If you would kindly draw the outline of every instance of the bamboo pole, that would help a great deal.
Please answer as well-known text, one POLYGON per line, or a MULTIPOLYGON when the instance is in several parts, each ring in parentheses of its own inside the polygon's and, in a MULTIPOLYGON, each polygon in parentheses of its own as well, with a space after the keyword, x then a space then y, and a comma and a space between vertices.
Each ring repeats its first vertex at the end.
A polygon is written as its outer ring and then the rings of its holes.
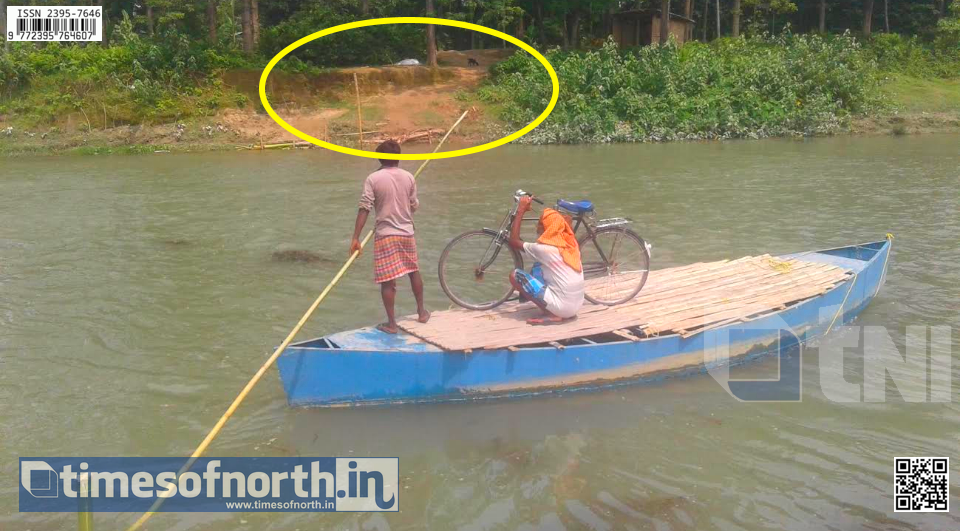
POLYGON ((83 472, 79 474, 79 496, 78 527, 79 531, 93 531, 93 514, 91 510, 90 489, 90 476, 88 472, 83 472))
MULTIPOLYGON (((339 133, 334 136, 354 136, 361 135, 361 138, 363 133, 361 132, 359 133, 339 133)), ((381 131, 367 131, 368 134, 381 133, 381 131)))
POLYGON ((359 87, 357 74, 354 72, 354 77, 356 93, 357 103, 359 144, 361 151, 363 148, 363 135, 362 118, 361 103, 359 87))
MULTIPOLYGON (((205 452, 214 439, 218 436, 223 427, 258 382, 299 332, 312 315, 316 309, 355 261, 374 233, 371 228, 361 242, 361 248, 352 254, 330 282, 324 289, 284 340, 273 353, 262 365, 241 391, 177 474, 177 481, 205 452)), ((166 498, 158 498, 153 504, 127 531, 136 531, 157 511, 166 498)), ((455 128, 459 125, 469 112, 469 110, 464 112, 448 131, 432 153, 437 152, 455 128)), ((431 161, 425 160, 414 174, 415 180, 431 161)))

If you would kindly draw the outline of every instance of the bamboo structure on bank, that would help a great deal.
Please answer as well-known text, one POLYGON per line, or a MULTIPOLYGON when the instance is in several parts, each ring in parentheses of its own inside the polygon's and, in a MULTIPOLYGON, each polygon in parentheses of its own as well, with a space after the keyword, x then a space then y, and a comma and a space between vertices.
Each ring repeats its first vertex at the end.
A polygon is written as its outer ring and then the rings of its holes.
POLYGON ((354 78, 356 94, 357 103, 358 123, 359 145, 359 149, 363 150, 363 136, 362 115, 360 93, 359 88, 358 77, 356 73, 353 73, 354 78))

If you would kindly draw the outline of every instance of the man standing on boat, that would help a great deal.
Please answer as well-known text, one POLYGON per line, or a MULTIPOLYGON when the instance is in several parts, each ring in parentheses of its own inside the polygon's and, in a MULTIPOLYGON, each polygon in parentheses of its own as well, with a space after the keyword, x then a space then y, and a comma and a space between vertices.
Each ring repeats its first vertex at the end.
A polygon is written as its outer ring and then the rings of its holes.
MULTIPOLYGON (((417 303, 418 319, 422 324, 429 320, 430 314, 424 307, 423 296, 423 283, 419 270, 414 230, 413 214, 419 206, 414 176, 399 167, 399 161, 380 159, 380 168, 365 179, 349 253, 360 251, 360 235, 371 210, 376 211, 374 250, 374 264, 375 282, 380 284, 383 303, 387 316, 387 322, 377 326, 381 331, 392 334, 398 333, 395 312, 396 279, 409 275, 413 293, 417 303)), ((375 149, 379 153, 401 154, 400 146, 395 140, 386 140, 375 149)))
POLYGON ((518 268, 510 274, 510 281, 514 288, 520 292, 522 297, 535 303, 545 314, 545 318, 530 318, 527 322, 534 325, 557 323, 574 318, 582 305, 584 298, 584 281, 579 247, 572 228, 566 218, 556 210, 545 208, 541 215, 537 226, 538 238, 537 243, 523 242, 520 236, 520 228, 524 214, 531 209, 532 197, 524 196, 519 199, 519 206, 511 228, 509 244, 512 248, 525 253, 536 261, 529 273, 518 268))

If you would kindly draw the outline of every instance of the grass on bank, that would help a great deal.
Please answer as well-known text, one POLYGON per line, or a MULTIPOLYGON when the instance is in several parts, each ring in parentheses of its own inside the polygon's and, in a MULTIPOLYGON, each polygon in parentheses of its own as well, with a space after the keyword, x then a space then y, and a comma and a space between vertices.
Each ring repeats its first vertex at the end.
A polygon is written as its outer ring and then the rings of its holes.
POLYGON ((935 112, 960 113, 960 78, 947 79, 937 78, 919 78, 901 74, 890 74, 881 86, 881 90, 895 110, 908 113, 935 112))

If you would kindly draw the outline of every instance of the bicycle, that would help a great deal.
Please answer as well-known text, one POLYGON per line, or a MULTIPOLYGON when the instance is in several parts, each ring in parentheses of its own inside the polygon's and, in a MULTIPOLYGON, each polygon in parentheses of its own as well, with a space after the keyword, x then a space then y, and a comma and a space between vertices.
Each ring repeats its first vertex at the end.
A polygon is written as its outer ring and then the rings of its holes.
MULTIPOLYGON (((643 288, 649 272, 650 246, 637 234, 625 226, 632 222, 625 218, 615 218, 593 221, 595 213, 592 202, 557 200, 556 209, 570 219, 575 235, 582 225, 586 231, 586 235, 578 239, 585 282, 585 298, 592 303, 611 306, 623 303, 633 298, 643 288)), ((508 277, 512 269, 523 269, 523 259, 520 253, 508 245, 510 228, 516 215, 520 197, 529 196, 541 206, 544 202, 519 189, 514 195, 515 205, 506 215, 497 230, 486 228, 466 232, 453 239, 442 252, 438 268, 440 284, 445 294, 457 305, 471 310, 487 310, 506 302, 514 292, 508 277), (510 260, 496 260, 504 250, 509 254, 510 260)), ((524 218, 524 221, 538 221, 538 218, 524 218)))

